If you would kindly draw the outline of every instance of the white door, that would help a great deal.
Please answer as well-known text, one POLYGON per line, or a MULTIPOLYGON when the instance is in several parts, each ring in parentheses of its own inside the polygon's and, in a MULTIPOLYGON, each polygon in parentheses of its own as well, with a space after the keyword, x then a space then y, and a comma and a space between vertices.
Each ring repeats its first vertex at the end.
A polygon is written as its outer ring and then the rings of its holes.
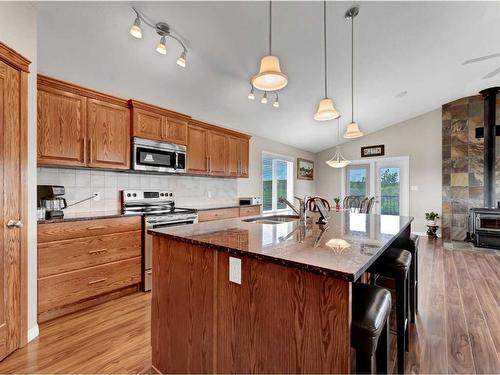
POLYGON ((409 182, 408 159, 382 159, 375 162, 375 199, 374 213, 385 215, 390 215, 407 216, 409 212, 409 182))
POLYGON ((342 196, 353 195, 360 197, 375 197, 375 203, 371 212, 375 214, 407 216, 409 213, 409 157, 391 157, 389 158, 371 158, 368 160, 362 160, 352 161, 342 172, 342 196))

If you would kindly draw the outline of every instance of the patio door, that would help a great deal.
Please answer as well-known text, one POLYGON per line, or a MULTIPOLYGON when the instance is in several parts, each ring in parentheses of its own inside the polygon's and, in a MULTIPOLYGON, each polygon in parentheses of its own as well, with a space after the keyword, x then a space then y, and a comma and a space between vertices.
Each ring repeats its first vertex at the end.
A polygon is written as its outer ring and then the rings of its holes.
POLYGON ((394 157, 392 158, 372 158, 368 160, 364 160, 352 161, 342 172, 342 196, 351 195, 361 198, 368 197, 375 197, 375 203, 371 212, 374 214, 407 216, 409 213, 409 157, 394 157))

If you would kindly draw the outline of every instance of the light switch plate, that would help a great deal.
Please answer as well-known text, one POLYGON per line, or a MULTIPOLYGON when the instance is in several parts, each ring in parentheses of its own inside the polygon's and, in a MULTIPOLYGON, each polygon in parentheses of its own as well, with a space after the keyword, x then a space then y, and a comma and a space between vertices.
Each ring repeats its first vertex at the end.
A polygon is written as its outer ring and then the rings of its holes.
POLYGON ((235 283, 242 285, 241 284, 241 259, 232 257, 229 257, 229 281, 235 283))

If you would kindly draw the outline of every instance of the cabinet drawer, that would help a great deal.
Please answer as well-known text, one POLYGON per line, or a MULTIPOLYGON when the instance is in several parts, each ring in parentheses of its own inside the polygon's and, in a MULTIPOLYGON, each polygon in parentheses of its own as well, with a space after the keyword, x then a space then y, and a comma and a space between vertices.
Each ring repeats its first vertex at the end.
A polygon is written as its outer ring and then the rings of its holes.
POLYGON ((117 233, 141 230, 141 216, 134 216, 132 217, 124 217, 105 219, 88 220, 41 224, 38 225, 38 243, 49 242, 83 237, 96 236, 106 234, 117 233))
POLYGON ((227 208, 229 209, 210 210, 204 211, 200 211, 198 214, 198 222, 217 220, 240 217, 239 216, 239 208, 227 208))
POLYGON ((52 275, 107 263, 139 256, 141 255, 141 231, 130 232, 79 238, 60 241, 41 243, 38 246, 38 277, 40 278, 52 275))
POLYGON ((119 261, 102 265, 42 278, 38 280, 38 311, 39 313, 67 305, 132 285, 140 283, 141 279, 141 258, 137 257, 126 260, 119 261))
POLYGON ((239 211, 239 215, 240 217, 251 216, 259 215, 260 213, 260 206, 252 206, 250 207, 240 207, 239 211))

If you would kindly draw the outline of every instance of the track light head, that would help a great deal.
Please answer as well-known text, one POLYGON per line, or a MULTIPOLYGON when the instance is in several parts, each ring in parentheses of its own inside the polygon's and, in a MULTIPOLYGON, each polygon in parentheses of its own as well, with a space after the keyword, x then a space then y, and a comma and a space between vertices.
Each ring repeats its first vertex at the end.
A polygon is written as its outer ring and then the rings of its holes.
POLYGON ((131 27, 129 31, 130 34, 134 37, 139 39, 142 38, 142 31, 140 26, 141 24, 140 18, 138 17, 136 17, 134 23, 131 27))
POLYGON ((268 101, 267 96, 267 91, 266 91, 261 99, 261 103, 263 104, 267 104, 268 101))
POLYGON ((166 40, 165 36, 162 36, 159 43, 156 48, 156 51, 161 54, 164 55, 168 54, 167 53, 166 44, 166 40))
POLYGON ((278 108, 280 105, 278 95, 276 92, 275 102, 274 100, 273 107, 278 108))
POLYGON ((186 67, 186 51, 183 51, 181 55, 177 60, 177 65, 178 65, 184 68, 186 67))
POLYGON ((248 97, 249 100, 254 100, 255 98, 254 87, 252 86, 250 91, 247 97, 248 97))

